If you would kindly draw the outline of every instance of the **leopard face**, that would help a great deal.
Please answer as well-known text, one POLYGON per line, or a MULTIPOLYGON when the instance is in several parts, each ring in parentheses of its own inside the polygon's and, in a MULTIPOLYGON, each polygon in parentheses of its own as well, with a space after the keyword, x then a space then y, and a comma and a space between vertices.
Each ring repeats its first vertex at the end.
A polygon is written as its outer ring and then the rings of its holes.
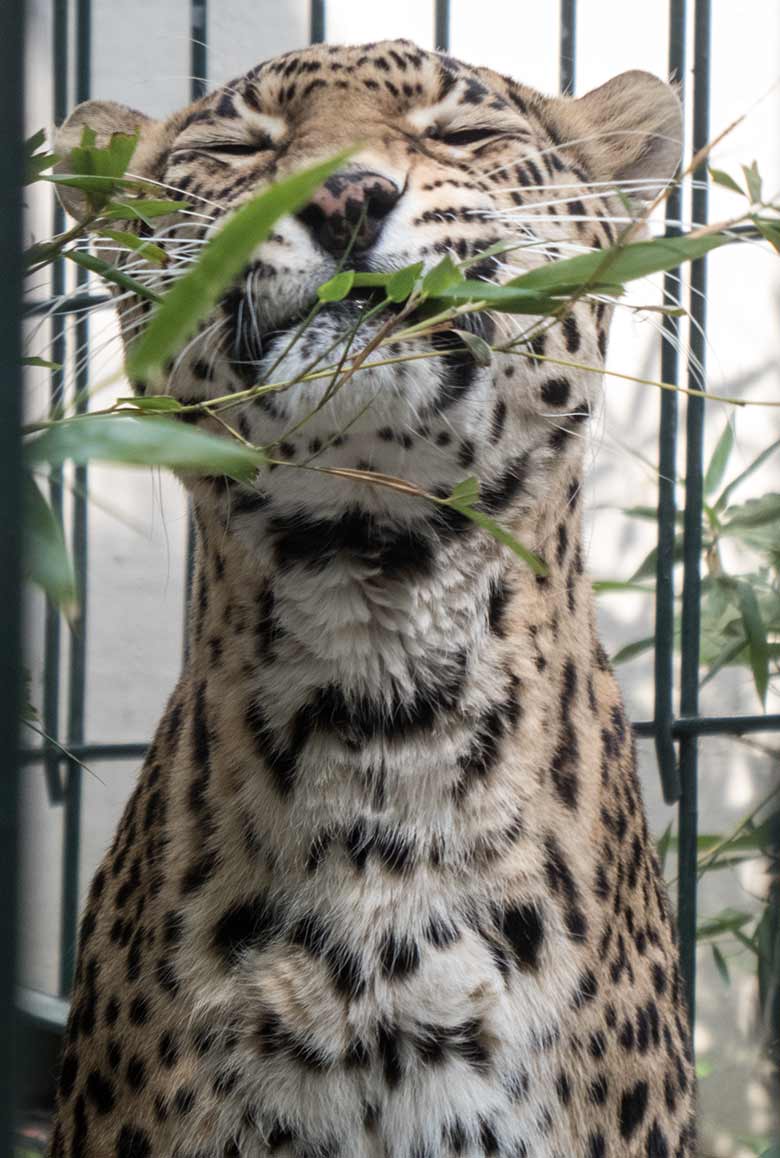
MULTIPOLYGON (((283 218, 160 382, 146 386, 189 402, 215 398, 261 383, 275 387, 224 413, 231 426, 286 464, 367 470, 399 476, 436 494, 445 494, 468 473, 480 477, 486 509, 498 512, 516 504, 531 505, 570 470, 597 398, 609 316, 606 303, 583 299, 553 325, 527 316, 466 314, 459 327, 513 352, 496 352, 489 365, 478 365, 464 342, 449 332, 394 341, 386 312, 375 314, 366 293, 320 307, 300 334, 321 285, 343 267, 387 273, 420 261, 427 270, 446 256, 466 266, 468 277, 501 282, 542 261, 612 244, 618 234, 610 219, 627 216, 615 189, 633 195, 636 207, 671 176, 678 154, 679 104, 671 89, 645 73, 626 73, 579 100, 548 98, 503 76, 397 41, 356 47, 314 47, 264 63, 161 124, 112 104, 91 102, 78 108, 60 132, 60 152, 89 124, 103 138, 120 129, 141 133, 133 168, 189 202, 190 209, 158 225, 157 238, 173 255, 163 282, 182 271, 231 214, 271 183, 348 148, 349 157, 299 213, 283 218), (339 365, 381 335, 384 339, 346 384, 334 390, 339 365), (491 249, 500 243, 513 247, 498 255, 491 249)), ((282 514, 295 510, 330 514, 354 506, 406 522, 423 516, 419 503, 392 492, 307 471, 265 471, 255 489, 282 514)), ((121 306, 125 339, 130 342, 146 322, 142 304, 121 306)))

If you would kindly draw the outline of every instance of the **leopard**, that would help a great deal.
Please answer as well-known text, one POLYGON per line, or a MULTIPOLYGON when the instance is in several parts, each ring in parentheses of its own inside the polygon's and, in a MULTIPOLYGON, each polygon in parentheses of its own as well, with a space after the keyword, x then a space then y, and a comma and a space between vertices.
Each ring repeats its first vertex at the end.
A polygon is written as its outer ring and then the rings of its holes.
MULTIPOLYGON (((148 286, 174 286, 224 224, 273 184, 338 155, 338 164, 298 209, 280 217, 165 370, 132 382, 138 399, 171 395, 184 411, 166 420, 265 449, 251 478, 182 470, 197 533, 186 659, 114 838, 85 897, 50 1158, 684 1158, 695 1153, 695 1095, 690 1032, 674 926, 638 782, 634 735, 598 632, 583 540, 581 496, 589 430, 600 401, 614 297, 582 291, 550 314, 519 315, 480 304, 438 324, 365 286, 325 298, 317 290, 339 274, 464 269, 472 282, 497 285, 560 258, 612 248, 642 223, 678 168, 682 131, 677 91, 649 73, 629 70, 582 96, 544 94, 510 77, 398 39, 359 46, 315 45, 268 60, 161 121, 102 99, 79 104, 56 132, 55 151, 65 158, 88 127, 102 146, 120 132, 138 137, 129 173, 171 200, 170 214, 137 230, 172 256, 166 269, 148 262, 148 286), (478 479, 471 517, 447 496, 468 479, 478 479)), ((156 316, 148 300, 112 286, 128 351, 156 316)), ((64 206, 83 221, 84 193, 62 183, 64 206)), ((144 255, 116 258, 140 280, 144 255)))

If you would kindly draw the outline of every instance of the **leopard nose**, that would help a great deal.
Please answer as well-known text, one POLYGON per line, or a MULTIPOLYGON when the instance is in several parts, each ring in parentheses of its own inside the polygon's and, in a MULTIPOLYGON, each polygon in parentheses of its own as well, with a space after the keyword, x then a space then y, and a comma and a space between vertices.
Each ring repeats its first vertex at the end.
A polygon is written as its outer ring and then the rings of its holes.
POLYGON ((342 257, 352 243, 353 251, 365 251, 375 243, 386 219, 400 198, 401 192, 393 181, 373 171, 364 170, 353 172, 335 174, 328 178, 308 203, 297 215, 300 221, 307 226, 316 242, 335 257, 342 257))

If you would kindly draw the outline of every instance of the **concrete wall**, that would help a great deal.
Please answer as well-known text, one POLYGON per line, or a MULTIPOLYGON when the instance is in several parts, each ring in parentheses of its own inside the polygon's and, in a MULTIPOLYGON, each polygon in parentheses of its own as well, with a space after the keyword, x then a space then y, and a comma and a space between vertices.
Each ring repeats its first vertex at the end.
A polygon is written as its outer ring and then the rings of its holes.
MULTIPOLYGON (((142 741, 148 738, 179 670, 185 511, 177 484, 152 472, 94 469, 91 473, 87 717, 86 734, 90 741, 142 741)), ((753 963, 737 946, 728 951, 734 979, 726 991, 706 951, 701 954, 697 1041, 702 1067, 701 1098, 704 1153, 735 1157, 755 1153, 749 1138, 766 1130, 767 1100, 756 1055, 753 963)), ((626 578, 653 543, 653 528, 624 518, 619 507, 654 503, 656 458, 659 397, 656 389, 612 379, 605 386, 606 405, 594 427, 587 541, 590 567, 596 576, 626 578)), ((732 170, 758 156, 769 189, 780 188, 779 98, 776 81, 780 30, 780 7, 772 0, 714 0, 712 127, 716 132, 744 113, 745 121, 716 149, 715 164, 732 170)), ((764 248, 746 247, 715 255, 710 264, 708 365, 710 388, 755 397, 778 397, 778 311, 780 276, 777 260, 764 248)), ((94 4, 93 93, 123 101, 160 116, 187 100, 189 63, 188 5, 182 0, 120 2, 100 0, 94 4)), ((548 91, 557 89, 558 3, 514 0, 452 0, 452 53, 494 67, 548 91)), ((28 769, 26 779, 24 974, 27 985, 52 992, 56 987, 62 814, 48 804, 40 770, 28 769)), ((667 0, 647 0, 640 6, 614 0, 580 0, 577 81, 580 92, 629 67, 666 71, 667 0)), ((223 82, 263 58, 306 42, 309 6, 301 0, 222 0, 210 5, 210 80, 223 82)), ((701 765, 701 831, 727 831, 766 790, 773 770, 767 757, 738 742, 716 739, 703 742, 701 765)), ((433 21, 431 0, 362 3, 358 0, 329 0, 328 38, 338 42, 404 35, 432 47, 433 21)), ((103 761, 85 776, 81 868, 83 890, 108 842, 136 775, 137 767, 103 761)), ((657 372, 657 314, 637 318, 620 309, 609 354, 611 368, 652 378, 657 372)), ((30 130, 49 121, 51 104, 51 0, 32 0, 30 130)), ((603 599, 600 614, 605 640, 610 651, 652 632, 652 599, 621 594, 603 599)), ((765 884, 754 866, 707 882, 701 892, 704 913, 750 902, 765 884)), ((110 397, 120 365, 116 331, 109 313, 93 318, 91 379, 110 397)), ((758 710, 748 673, 727 674, 704 690, 703 710, 733 713, 758 710)), ((770 411, 739 411, 734 471, 778 434, 770 411)), ((650 662, 638 659, 621 672, 632 717, 646 719, 653 713, 650 662)), ((651 743, 640 744, 643 775, 653 828, 660 833, 674 815, 661 802, 651 743)), ((30 657, 36 702, 40 703, 41 607, 34 599, 30 611, 30 657)), ((733 412, 718 403, 707 409, 707 443, 710 448, 733 412)), ((50 209, 37 194, 31 204, 31 229, 40 236, 48 228, 50 209)), ((40 414, 45 402, 46 379, 33 377, 28 402, 30 414, 40 414)), ((777 488, 777 463, 755 478, 750 492, 777 488)), ((732 214, 734 200, 716 190, 712 207, 713 220, 732 214)), ((31 352, 45 355, 46 327, 31 341, 31 352)), ((658 300, 652 285, 636 289, 634 301, 658 300)), ((749 561, 734 558, 735 569, 748 569, 749 561)))

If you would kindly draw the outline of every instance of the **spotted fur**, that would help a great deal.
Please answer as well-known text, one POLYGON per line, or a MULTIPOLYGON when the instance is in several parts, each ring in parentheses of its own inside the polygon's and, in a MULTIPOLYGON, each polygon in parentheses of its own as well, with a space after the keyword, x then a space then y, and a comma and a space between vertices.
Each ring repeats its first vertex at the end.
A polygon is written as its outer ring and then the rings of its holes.
MULTIPOLYGON (((597 395, 610 311, 585 297, 554 325, 536 326, 528 344, 481 367, 457 337, 413 338, 367 359, 415 358, 367 368, 330 396, 327 378, 300 380, 311 364, 337 362, 366 303, 351 299, 322 309, 302 340, 289 350, 290 334, 338 263, 338 230, 319 201, 280 223, 162 383, 137 384, 187 401, 218 397, 269 378, 294 384, 224 412, 236 430, 289 464, 357 468, 400 476, 443 496, 469 473, 481 478, 481 507, 547 561, 543 579, 457 513, 373 485, 280 466, 260 472, 253 485, 189 478, 199 531, 188 659, 118 830, 87 896, 51 1158, 678 1158, 693 1155, 691 1056, 671 919, 642 806, 631 729, 598 638, 579 531, 583 438, 597 395)), ((161 242, 188 260, 221 219, 271 181, 359 140, 361 144, 327 194, 349 221, 349 183, 365 181, 385 197, 379 223, 354 259, 369 270, 474 258, 473 276, 500 280, 547 257, 610 244, 624 207, 607 186, 617 180, 640 194, 672 175, 680 127, 676 97, 655 78, 630 72, 579 101, 547 98, 511 80, 399 41, 352 48, 316 47, 268 61, 160 125, 109 102, 81 105, 60 132, 62 150, 90 123, 102 139, 117 129, 141 131, 134 169, 186 197, 197 216, 178 215, 158 230, 161 242), (511 239, 526 246, 501 259, 479 257, 490 244, 511 239)), ((498 345, 534 322, 486 315, 461 323, 498 345)), ((119 311, 128 342, 147 316, 138 301, 122 299, 119 311)))

